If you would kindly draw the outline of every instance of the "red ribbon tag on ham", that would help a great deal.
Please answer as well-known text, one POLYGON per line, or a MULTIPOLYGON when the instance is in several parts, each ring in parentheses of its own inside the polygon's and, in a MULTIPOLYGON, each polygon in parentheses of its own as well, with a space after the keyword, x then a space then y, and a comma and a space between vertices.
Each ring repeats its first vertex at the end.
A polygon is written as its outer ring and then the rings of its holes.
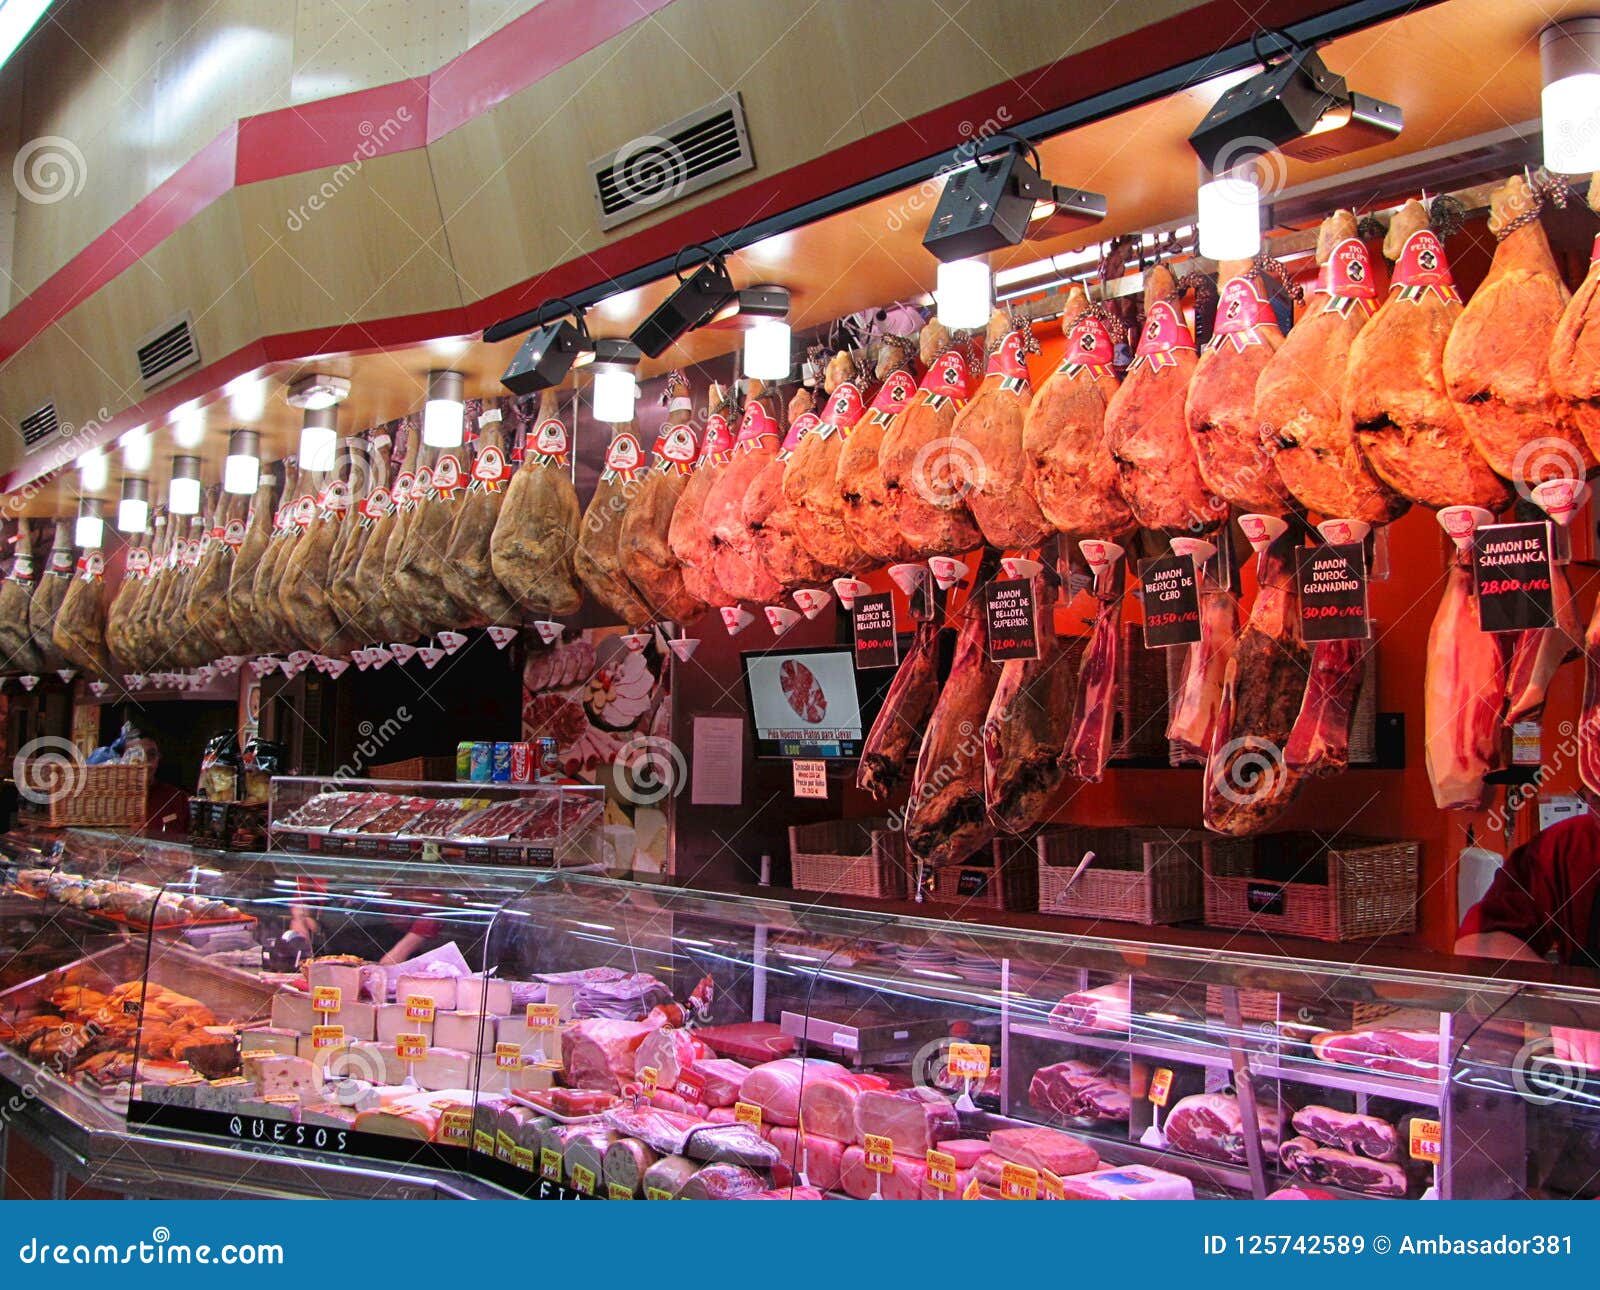
POLYGON ((98 581, 102 576, 104 569, 104 558, 102 553, 98 550, 89 552, 77 562, 78 573, 87 581, 98 581))
POLYGON ((557 419, 551 418, 540 423, 533 432, 532 441, 532 451, 539 456, 551 459, 545 464, 566 465, 569 448, 568 435, 564 424, 557 419))
POLYGON ((821 423, 820 417, 815 412, 807 412, 796 418, 785 435, 778 454, 779 460, 787 460, 797 448, 804 437, 815 430, 821 423))
POLYGON ((871 404, 870 411, 886 418, 897 415, 907 406, 918 387, 914 375, 903 369, 896 369, 884 382, 871 404))
POLYGON ((735 445, 740 451, 749 452, 764 445, 766 439, 776 441, 779 437, 779 426, 761 403, 752 401, 746 408, 735 445))
POLYGON ((511 474, 510 467, 503 452, 496 446, 491 444, 483 448, 478 454, 473 464, 472 475, 474 486, 494 491, 511 474))
POLYGON ((1085 367, 1098 370, 1109 368, 1114 357, 1114 346, 1108 330, 1098 317, 1091 316, 1083 319, 1072 328, 1067 348, 1060 365, 1061 369, 1085 367))
POLYGON ((656 439, 652 450, 655 463, 662 471, 675 469, 680 473, 687 473, 696 461, 698 446, 693 426, 689 423, 665 424, 656 439))
POLYGON ((223 542, 231 548, 236 549, 243 544, 246 533, 246 526, 242 520, 235 519, 227 522, 220 535, 223 542))
POLYGON ((308 494, 301 497, 295 504, 292 517, 293 524, 301 528, 308 528, 314 521, 317 510, 317 500, 313 495, 308 494))
POLYGON ((1459 300, 1441 242, 1430 229, 1421 229, 1407 239, 1395 267, 1392 285, 1400 289, 1401 298, 1416 300, 1431 291, 1446 299, 1459 300))
POLYGON ((1170 301, 1159 301, 1149 310, 1136 355, 1136 361, 1146 361, 1158 366, 1168 365, 1176 360, 1167 359, 1164 363, 1163 357, 1178 351, 1195 349, 1193 336, 1178 309, 1170 301))
POLYGON ((378 487, 361 503, 360 510, 361 517, 369 523, 374 523, 389 512, 392 501, 391 494, 387 488, 378 487))
POLYGON ((838 429, 853 427, 865 415, 866 407, 862 391, 853 381, 840 383, 830 396, 824 410, 823 428, 818 432, 825 435, 838 429))
MULTIPOLYGON (((126 559, 125 570, 131 574, 143 574, 149 571, 151 564, 151 555, 148 548, 138 547, 130 549, 126 559)), ((20 558, 14 576, 24 578, 31 577, 31 562, 25 573, 23 570, 23 562, 20 558)))
MULTIPOLYGON (((955 351, 948 351, 936 360, 925 375, 919 388, 923 394, 952 399, 964 402, 971 396, 971 385, 966 362, 962 355, 955 351)), ((1004 349, 1002 345, 1002 350, 997 352, 997 359, 1004 349)))
POLYGON ((439 457, 434 468, 432 484, 433 490, 438 496, 448 499, 463 484, 461 467, 458 459, 453 453, 445 453, 439 457))
POLYGON ((1028 382, 1029 376, 1025 358, 1022 353, 1025 338, 1019 329, 1007 334, 997 349, 987 357, 985 376, 997 375, 1008 380, 1028 382))
POLYGON ((422 501, 433 486, 433 471, 431 467, 424 466, 419 468, 412 483, 409 500, 414 505, 422 501))
POLYGON ((1315 292, 1335 297, 1371 300, 1377 297, 1377 286, 1369 252, 1363 242, 1355 238, 1348 238, 1337 244, 1319 271, 1315 292))
POLYGON ((715 461, 731 451, 734 442, 728 421, 721 413, 713 413, 707 421, 701 447, 700 462, 715 461))
POLYGON ((619 477, 625 480, 631 480, 642 464, 642 454, 637 438, 630 432, 625 431, 615 436, 608 447, 602 479, 609 480, 619 477))
POLYGON ((1252 277, 1235 277, 1222 288, 1217 309, 1214 333, 1215 338, 1231 336, 1248 337, 1253 343, 1255 329, 1263 325, 1276 325, 1276 318, 1258 283, 1252 277))

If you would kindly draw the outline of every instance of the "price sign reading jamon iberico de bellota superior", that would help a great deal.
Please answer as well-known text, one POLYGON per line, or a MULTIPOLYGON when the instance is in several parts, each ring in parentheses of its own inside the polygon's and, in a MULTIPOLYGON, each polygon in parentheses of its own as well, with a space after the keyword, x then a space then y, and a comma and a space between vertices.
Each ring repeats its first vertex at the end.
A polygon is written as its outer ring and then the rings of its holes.
POLYGON ((1368 638, 1371 633, 1368 605, 1364 548, 1359 542, 1300 548, 1296 553, 1297 573, 1303 639, 1309 642, 1368 638))
POLYGON ((1139 565, 1144 615, 1144 643, 1146 648, 1166 647, 1197 642, 1201 639, 1198 588, 1194 558, 1187 553, 1144 559, 1139 565))
POLYGON ((1484 632, 1505 632, 1551 628, 1554 611, 1550 523, 1546 521, 1483 526, 1475 532, 1472 554, 1480 627, 1484 632))
POLYGON ((1019 578, 992 580, 984 590, 988 651, 991 660, 1032 660, 1039 658, 1039 648, 1035 604, 1031 579, 1019 578))

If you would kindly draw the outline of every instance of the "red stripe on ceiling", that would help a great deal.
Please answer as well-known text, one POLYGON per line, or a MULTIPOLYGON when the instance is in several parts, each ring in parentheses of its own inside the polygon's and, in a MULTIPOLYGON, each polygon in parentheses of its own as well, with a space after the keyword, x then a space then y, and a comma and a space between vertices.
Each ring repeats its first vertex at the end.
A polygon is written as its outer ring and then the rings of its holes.
POLYGON ((414 78, 250 117, 239 122, 236 183, 240 185, 368 160, 377 156, 424 147, 428 140, 429 83, 426 78, 414 78))
POLYGON ((440 68, 430 79, 429 142, 434 141, 665 7, 673 0, 546 0, 440 68))
POLYGON ((206 146, 64 266, 0 318, 0 364, 123 271, 233 187, 237 132, 231 127, 206 146))

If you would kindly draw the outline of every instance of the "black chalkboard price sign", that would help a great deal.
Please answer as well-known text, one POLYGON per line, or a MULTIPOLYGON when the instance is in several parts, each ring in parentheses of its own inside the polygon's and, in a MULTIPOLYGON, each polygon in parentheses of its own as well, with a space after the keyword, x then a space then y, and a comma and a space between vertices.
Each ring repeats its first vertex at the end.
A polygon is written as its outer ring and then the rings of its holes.
POLYGON ((1480 628, 1487 632, 1514 632, 1535 629, 1547 629, 1553 626, 1553 586, 1551 524, 1547 521, 1481 526, 1475 534, 1472 555, 1480 628))
POLYGON ((856 597, 852 612, 854 635, 855 664, 858 669, 870 669, 896 666, 898 662, 898 646, 891 592, 856 597))
POLYGON ((995 661, 1014 659, 1031 660, 1039 657, 1035 604, 1030 579, 993 580, 987 585, 984 593, 989 657, 995 661))
POLYGON ((1144 641, 1146 648, 1168 647, 1201 641, 1198 589, 1193 556, 1177 554, 1142 560, 1139 567, 1144 613, 1144 641))
POLYGON ((1302 638, 1308 642, 1368 638, 1371 633, 1368 605, 1364 549, 1360 542, 1301 548, 1297 552, 1297 583, 1299 592, 1302 638))

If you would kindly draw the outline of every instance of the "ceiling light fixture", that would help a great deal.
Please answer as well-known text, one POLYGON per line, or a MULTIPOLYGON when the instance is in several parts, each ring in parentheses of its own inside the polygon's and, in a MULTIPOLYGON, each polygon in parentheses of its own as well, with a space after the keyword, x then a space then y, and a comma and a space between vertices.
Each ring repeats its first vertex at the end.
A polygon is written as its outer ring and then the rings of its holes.
POLYGON ((606 338, 596 341, 593 365, 592 410, 596 420, 617 424, 633 420, 637 395, 636 369, 642 357, 639 349, 631 340, 606 338))
POLYGON ((791 332, 788 320, 791 304, 790 291, 785 287, 773 285, 758 285, 736 291, 733 297, 703 325, 709 329, 736 329, 744 332, 744 368, 746 376, 775 381, 788 377, 792 365, 791 332))
POLYGON ((149 488, 147 479, 136 477, 126 477, 122 482, 116 525, 119 531, 126 534, 140 534, 147 530, 149 523, 149 488))
POLYGON ((314 472, 326 472, 333 469, 337 454, 337 415, 332 407, 305 410, 298 448, 298 463, 301 469, 314 472))
POLYGON ((153 443, 151 434, 146 428, 140 427, 124 433, 119 440, 124 468, 139 473, 147 472, 152 464, 153 452, 153 443))
POLYGON ((228 454, 224 462, 223 488, 226 493, 237 495, 252 495, 259 485, 260 465, 259 451, 260 439, 258 432, 250 429, 236 429, 230 433, 228 454))
POLYGON ((173 514, 193 516, 199 514, 201 501, 200 458, 190 455, 177 455, 172 460, 172 474, 169 485, 168 500, 169 509, 173 514))
POLYGON ((452 370, 435 370, 428 374, 427 398, 424 408, 422 430, 423 445, 441 448, 453 448, 462 445, 464 434, 464 377, 460 372, 452 370))
POLYGON ((76 464, 79 471, 81 487, 88 493, 96 493, 105 488, 108 481, 108 470, 109 464, 105 453, 98 447, 89 450, 79 457, 76 464))
POLYGON ((734 287, 724 257, 699 244, 683 248, 673 263, 678 284, 669 295, 633 332, 630 338, 641 354, 657 358, 685 334, 707 324, 716 314, 734 301, 739 294, 734 287), (687 279, 679 267, 689 252, 700 252, 708 258, 687 279))
POLYGON ((254 373, 249 373, 233 380, 224 387, 224 392, 228 398, 233 417, 242 422, 254 422, 259 420, 265 411, 268 387, 266 381, 254 373))
POLYGON ((963 259, 939 263, 934 295, 938 321, 950 330, 972 330, 984 327, 988 322, 991 310, 992 282, 989 266, 980 259, 963 259))
POLYGON ((1227 173, 1202 181, 1197 192, 1198 216, 1198 249, 1200 254, 1217 260, 1250 259, 1260 252, 1262 218, 1261 191, 1254 166, 1247 162, 1227 173))
POLYGON ((572 308, 565 299, 558 298, 545 302, 537 313, 539 320, 500 379, 503 386, 513 394, 525 395, 560 386, 574 366, 592 357, 593 345, 588 333, 583 310, 572 308), (552 307, 562 305, 561 314, 572 314, 572 320, 553 314, 556 320, 548 323, 542 321, 552 307))
POLYGON ((1576 174, 1600 170, 1600 16, 1581 16, 1550 24, 1540 32, 1540 50, 1543 86, 1542 97, 1543 144, 1545 165, 1560 174, 1576 174))
POLYGON ((74 545, 83 550, 98 550, 104 543, 104 523, 102 503, 98 499, 85 497, 80 498, 74 532, 74 545))
POLYGON ((174 413, 171 432, 175 446, 185 449, 197 449, 205 437, 205 412, 198 400, 193 400, 179 407, 174 413))
POLYGON ((350 379, 324 374, 309 374, 292 381, 285 397, 289 405, 308 411, 329 409, 348 398, 351 387, 350 379))

